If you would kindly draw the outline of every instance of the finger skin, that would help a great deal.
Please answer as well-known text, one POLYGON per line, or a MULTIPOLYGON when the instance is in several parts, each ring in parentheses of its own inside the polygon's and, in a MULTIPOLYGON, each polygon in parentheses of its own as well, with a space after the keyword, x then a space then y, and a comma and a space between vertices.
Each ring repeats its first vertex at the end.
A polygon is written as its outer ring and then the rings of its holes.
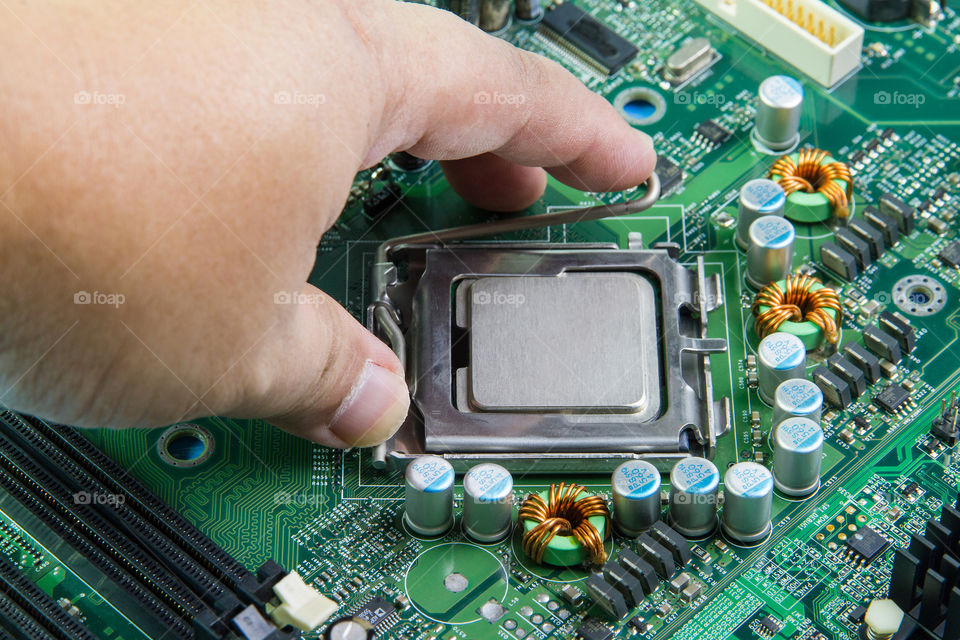
POLYGON ((351 4, 347 10, 357 24, 368 24, 374 15, 387 39, 377 41, 376 50, 388 85, 386 106, 375 143, 368 153, 368 161, 395 150, 406 149, 420 157, 443 160, 460 159, 491 152, 519 165, 547 167, 557 178, 578 188, 598 191, 621 190, 637 186, 652 173, 656 159, 649 136, 631 127, 604 98, 590 91, 557 63, 516 48, 471 26, 451 13, 420 5, 370 0, 351 4), (398 50, 414 56, 418 64, 397 68, 394 63, 398 50), (387 21, 391 29, 381 27, 387 21))
POLYGON ((0 403, 76 426, 157 426, 205 415, 287 418, 293 429, 308 397, 314 400, 315 430, 324 428, 370 358, 399 370, 395 357, 364 330, 311 330, 301 305, 275 304, 274 295, 301 292, 314 262, 318 242, 341 209, 370 138, 371 123, 382 103, 358 90, 355 69, 378 73, 376 62, 335 3, 291 2, 282 13, 254 3, 182 1, 152 6, 148 13, 125 2, 34 3, 0 11, 0 35, 11 61, 0 69, 0 90, 19 97, 0 113, 0 234, 8 243, 0 261, 6 275, 0 295, 0 403), (123 304, 73 304, 77 292, 122 294, 123 304), (74 100, 83 94, 123 97, 110 104, 74 100), (324 99, 279 103, 275 96, 283 93, 324 99), (342 65, 318 65, 333 49, 342 65))
POLYGON ((516 49, 437 9, 385 0, 291 0, 282 6, 237 0, 172 0, 162 3, 42 1, 0 5, 0 36, 7 64, 0 66, 0 95, 12 96, 0 114, 0 226, 5 251, 0 256, 0 404, 78 426, 158 426, 205 415, 263 418, 300 435, 334 446, 368 445, 388 437, 401 421, 409 402, 396 356, 331 299, 305 284, 317 258, 316 246, 342 209, 356 171, 398 148, 445 161, 454 188, 484 207, 506 210, 525 207, 543 191, 543 167, 570 184, 592 189, 619 189, 642 182, 654 164, 650 141, 627 126, 611 107, 555 64, 516 49), (481 91, 522 97, 507 102, 478 100, 481 91))
POLYGON ((546 174, 541 168, 518 165, 493 154, 485 154, 478 156, 457 160, 440 162, 448 181, 454 190, 462 197, 476 206, 487 210, 506 212, 523 210, 530 206, 542 196, 546 186, 546 174))
POLYGON ((285 354, 262 395, 247 395, 244 405, 234 409, 242 414, 255 414, 290 432, 328 446, 368 446, 384 441, 396 431, 409 406, 409 396, 399 361, 386 345, 375 338, 332 298, 308 284, 298 297, 291 324, 281 335, 279 344, 266 345, 265 354, 285 354))

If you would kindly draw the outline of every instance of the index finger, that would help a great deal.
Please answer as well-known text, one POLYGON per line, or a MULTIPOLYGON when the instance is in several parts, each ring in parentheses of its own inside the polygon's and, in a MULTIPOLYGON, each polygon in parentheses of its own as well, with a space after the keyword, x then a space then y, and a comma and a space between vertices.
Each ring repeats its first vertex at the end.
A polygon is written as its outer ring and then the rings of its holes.
MULTIPOLYGON (((604 98, 594 93, 558 64, 484 33, 451 13, 422 5, 375 1, 377 20, 389 20, 391 28, 376 31, 389 34, 385 40, 370 43, 378 57, 386 99, 367 160, 376 159, 392 151, 404 149, 422 158, 452 160, 492 153, 514 164, 545 168, 558 179, 577 188, 594 191, 622 190, 638 185, 652 173, 656 159, 649 136, 631 127, 604 98)), ((356 20, 370 20, 370 5, 351 3, 356 20)))

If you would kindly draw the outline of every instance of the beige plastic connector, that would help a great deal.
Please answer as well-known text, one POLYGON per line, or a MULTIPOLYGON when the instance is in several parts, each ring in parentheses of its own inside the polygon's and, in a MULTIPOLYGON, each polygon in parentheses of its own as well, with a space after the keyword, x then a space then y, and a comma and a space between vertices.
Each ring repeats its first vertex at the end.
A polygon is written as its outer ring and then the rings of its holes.
POLYGON ((702 6, 775 55, 786 61, 823 86, 831 87, 859 67, 864 35, 862 27, 820 0, 695 0, 702 6))
POLYGON ((892 600, 883 599, 881 600, 873 600, 869 605, 864 618, 864 622, 866 626, 866 635, 871 640, 889 640, 899 630, 904 614, 902 610, 892 600))
POLYGON ((311 586, 307 585, 297 573, 291 572, 277 583, 272 590, 282 603, 271 611, 271 617, 276 624, 280 626, 291 625, 303 631, 309 631, 329 619, 339 608, 336 602, 326 597, 311 586))

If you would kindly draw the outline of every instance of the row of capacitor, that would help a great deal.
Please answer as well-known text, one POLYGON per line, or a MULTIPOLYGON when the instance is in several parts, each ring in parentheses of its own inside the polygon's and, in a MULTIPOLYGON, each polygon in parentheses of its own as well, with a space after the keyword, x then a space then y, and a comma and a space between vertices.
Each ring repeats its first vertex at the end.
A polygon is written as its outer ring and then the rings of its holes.
MULTIPOLYGON (((465 20, 488 32, 498 32, 506 28, 509 22, 511 10, 511 0, 443 0, 439 5, 452 11, 465 20)), ((543 13, 541 0, 516 0, 514 12, 516 19, 523 21, 534 21, 540 18, 543 13)))
MULTIPOLYGON (((736 244, 747 253, 747 267, 746 280, 753 287, 759 289, 770 283, 784 279, 792 270, 796 234, 793 226, 784 216, 786 201, 785 191, 778 182, 763 177, 748 182, 740 189, 737 220, 736 244)), ((759 86, 754 129, 752 135, 762 148, 778 154, 794 148, 799 139, 799 129, 803 100, 803 88, 795 79, 788 76, 777 75, 766 78, 759 86)))
MULTIPOLYGON (((778 424, 773 437, 774 458, 773 471, 756 462, 742 462, 731 465, 723 476, 724 498, 720 521, 723 532, 734 543, 752 544, 766 537, 770 533, 773 496, 775 487, 788 497, 814 493, 819 486, 820 460, 823 448, 823 435, 820 426, 805 418, 790 418, 778 424)), ((687 457, 677 462, 671 470, 668 509, 668 524, 685 537, 699 539, 709 536, 716 530, 717 521, 720 472, 710 460, 698 457, 687 457)), ((622 463, 614 472, 611 480, 615 523, 619 532, 630 537, 638 536, 660 518, 661 500, 661 483, 659 471, 650 463, 639 459, 622 463)))
MULTIPOLYGON (((721 522, 722 530, 732 541, 749 544, 765 538, 770 531, 774 486, 790 498, 810 495, 819 487, 823 437, 819 424, 805 417, 790 417, 776 425, 772 439, 774 472, 755 462, 742 462, 732 465, 724 476, 724 503, 721 522)), ((453 526, 455 472, 449 461, 435 456, 422 456, 409 463, 405 476, 405 524, 415 535, 442 536, 453 526)), ((511 530, 513 519, 513 479, 509 471, 494 463, 481 463, 468 470, 463 479, 463 530, 468 537, 480 543, 494 543, 506 537, 511 530)), ((688 457, 677 462, 671 470, 668 515, 670 525, 686 537, 697 539, 713 534, 717 524, 720 472, 711 461, 698 457, 688 457)), ((624 536, 637 537, 661 517, 661 472, 648 461, 632 460, 620 464, 612 474, 613 519, 617 530, 624 536)))

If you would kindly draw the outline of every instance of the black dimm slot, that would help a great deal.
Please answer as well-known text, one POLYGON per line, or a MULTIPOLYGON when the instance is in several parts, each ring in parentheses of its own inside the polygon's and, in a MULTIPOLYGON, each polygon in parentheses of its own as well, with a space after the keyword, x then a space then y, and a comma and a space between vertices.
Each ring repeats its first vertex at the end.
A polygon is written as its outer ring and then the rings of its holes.
POLYGON ((171 604, 187 614, 195 615, 206 608, 202 602, 174 576, 125 536, 120 533, 89 506, 76 503, 73 494, 26 453, 10 441, 0 438, 0 458, 13 474, 34 485, 40 491, 35 491, 50 507, 58 511, 84 530, 88 537, 98 541, 103 548, 129 569, 135 570, 137 574, 149 580, 171 599, 171 604))
POLYGON ((190 627, 171 609, 138 582, 88 540, 78 533, 72 530, 67 522, 47 508, 45 504, 25 487, 11 476, 0 473, 0 486, 32 512, 45 524, 53 530, 96 567, 135 599, 159 621, 183 638, 193 638, 190 627))
MULTIPOLYGON (((109 457, 73 428, 62 426, 52 426, 37 418, 23 415, 22 419, 56 444, 90 473, 116 493, 126 495, 128 504, 142 516, 162 531, 218 577, 226 581, 236 590, 243 581, 253 578, 252 573, 177 512, 146 488, 126 470, 109 457)), ((0 416, 5 417, 14 415, 4 411, 0 416)))
POLYGON ((5 556, 0 553, 0 592, 4 593, 52 634, 65 640, 96 640, 95 636, 74 618, 67 613, 55 600, 24 575, 22 569, 5 556))
MULTIPOLYGON (((144 551, 157 558, 159 564, 170 569, 201 599, 213 604, 227 593, 227 589, 202 566, 133 510, 126 506, 126 501, 111 499, 90 506, 132 537, 139 541, 144 551)), ((18 444, 46 468, 57 475, 59 480, 74 492, 85 492, 90 496, 116 494, 108 487, 97 481, 60 450, 39 431, 23 420, 0 420, 0 431, 18 444), (44 457, 50 464, 43 462, 44 457)))
POLYGON ((4 629, 4 618, 2 612, 0 612, 0 640, 23 640, 23 636, 15 636, 11 635, 6 631, 4 629))
POLYGON ((118 535, 108 539, 100 531, 93 528, 87 522, 88 517, 100 521, 101 528, 107 526, 97 515, 76 506, 72 509, 65 504, 62 498, 58 500, 46 487, 57 485, 46 473, 9 442, 0 437, 0 467, 8 473, 0 473, 0 484, 61 536, 155 614, 159 620, 172 629, 177 629, 181 637, 192 638, 193 633, 188 622, 202 607, 202 603, 197 603, 194 595, 168 575, 160 571, 160 579, 151 574, 156 572, 155 563, 118 535))
POLYGON ((15 638, 19 640, 58 640, 58 637, 51 634, 18 605, 6 594, 0 592, 0 629, 7 629, 16 634, 15 638))

